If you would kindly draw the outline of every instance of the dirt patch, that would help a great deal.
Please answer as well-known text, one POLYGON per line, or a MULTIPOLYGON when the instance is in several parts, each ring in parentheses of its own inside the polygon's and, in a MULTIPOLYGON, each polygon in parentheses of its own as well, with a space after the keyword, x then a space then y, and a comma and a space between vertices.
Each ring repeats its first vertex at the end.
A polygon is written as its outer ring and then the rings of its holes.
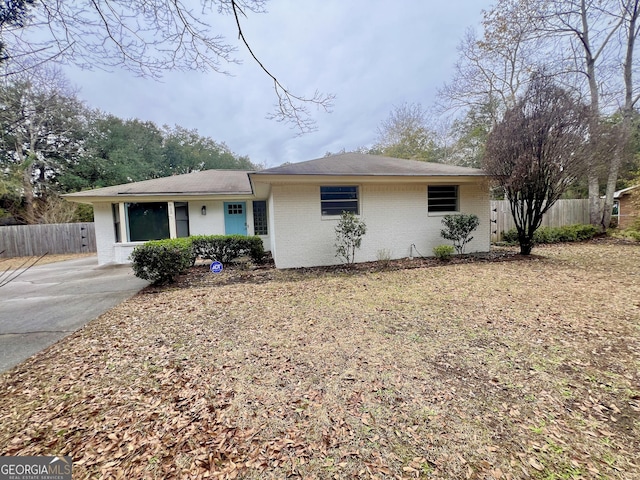
MULTIPOLYGON (((384 262, 365 262, 348 265, 339 265, 281 270, 275 270, 273 263, 269 261, 263 264, 249 267, 233 266, 226 267, 222 274, 212 275, 209 269, 209 262, 203 262, 177 278, 173 286, 179 288, 192 287, 217 286, 241 283, 261 283, 281 279, 292 280, 297 278, 304 279, 310 276, 327 275, 365 275, 375 273, 417 269, 474 263, 518 261, 540 261, 545 258, 537 255, 522 256, 515 247, 495 247, 489 252, 453 256, 450 260, 442 261, 432 257, 419 257, 391 260, 384 262)), ((162 291, 165 287, 149 286, 147 293, 162 291)))
POLYGON ((522 258, 511 250, 493 258, 464 258, 445 264, 413 259, 382 268, 378 265, 282 271, 266 268, 248 271, 228 269, 218 276, 201 267, 182 277, 177 285, 149 288, 57 344, 0 377, 0 453, 4 455, 69 454, 74 458, 74 478, 446 478, 450 479, 589 478, 637 479, 640 473, 640 246, 587 243, 536 248, 536 257, 522 258))

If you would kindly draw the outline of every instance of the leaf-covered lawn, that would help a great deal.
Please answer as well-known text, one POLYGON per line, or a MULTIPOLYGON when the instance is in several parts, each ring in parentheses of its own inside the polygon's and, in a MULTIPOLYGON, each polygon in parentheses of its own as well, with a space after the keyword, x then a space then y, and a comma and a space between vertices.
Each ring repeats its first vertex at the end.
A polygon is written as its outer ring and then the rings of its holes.
POLYGON ((91 256, 96 256, 95 252, 91 253, 73 254, 48 254, 44 256, 18 257, 12 257, 6 258, 0 257, 0 275, 7 270, 11 270, 15 269, 22 270, 28 268, 33 265, 42 265, 91 256))
POLYGON ((94 321, 75 334, 0 377, 0 453, 4 455, 66 454, 74 458, 74 478, 439 478, 640 479, 640 246, 591 243, 537 248, 532 259, 454 264, 405 270, 345 272, 323 270, 249 273, 225 271, 219 277, 196 269, 176 287, 148 289, 94 321))

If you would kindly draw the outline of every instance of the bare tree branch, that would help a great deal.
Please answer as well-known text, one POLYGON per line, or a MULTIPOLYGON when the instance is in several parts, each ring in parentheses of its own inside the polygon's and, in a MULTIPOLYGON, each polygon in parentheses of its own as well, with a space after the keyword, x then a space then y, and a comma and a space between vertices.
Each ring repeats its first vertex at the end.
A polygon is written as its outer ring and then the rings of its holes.
POLYGON ((40 0, 33 8, 29 23, 0 26, 0 42, 10 45, 5 60, 14 65, 10 73, 27 70, 34 65, 55 59, 72 63, 84 68, 126 68, 141 76, 159 78, 167 70, 214 72, 228 74, 224 64, 239 63, 233 56, 236 48, 225 41, 223 36, 211 34, 212 27, 204 20, 206 12, 217 8, 218 14, 233 15, 240 39, 259 66, 272 81, 277 100, 275 111, 266 117, 288 123, 301 134, 316 130, 316 122, 311 118, 310 105, 329 112, 335 95, 316 92, 311 96, 297 95, 283 85, 259 59, 250 46, 241 27, 240 15, 244 16, 246 11, 263 12, 265 0, 203 0, 200 15, 181 0, 86 0, 74 2, 63 0, 40 0), (28 37, 27 32, 31 29, 49 33, 45 36, 28 37))
MULTIPOLYGON (((37 263, 48 254, 48 252, 40 256, 32 258, 28 258, 21 264, 16 268, 8 268, 0 272, 0 288, 15 280, 20 276, 27 271, 37 263)), ((0 254, 4 252, 3 250, 0 254)))
POLYGON ((307 133, 317 130, 315 121, 310 117, 310 113, 307 105, 312 104, 318 108, 322 108, 325 112, 330 112, 336 95, 330 94, 322 94, 316 91, 312 97, 304 97, 294 94, 282 85, 276 76, 271 73, 258 58, 254 53, 247 40, 242 30, 239 14, 245 15, 236 0, 231 0, 231 4, 235 18, 239 37, 246 47, 252 57, 263 71, 271 78, 278 101, 275 112, 266 117, 277 121, 291 123, 293 127, 298 129, 299 134, 307 133))

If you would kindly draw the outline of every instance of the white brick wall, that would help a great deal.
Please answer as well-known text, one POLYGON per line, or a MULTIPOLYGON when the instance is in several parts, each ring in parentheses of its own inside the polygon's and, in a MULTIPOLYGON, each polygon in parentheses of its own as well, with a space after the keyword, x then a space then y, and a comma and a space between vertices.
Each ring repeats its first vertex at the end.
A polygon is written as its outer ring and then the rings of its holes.
MULTIPOLYGON (((363 239, 361 249, 355 253, 358 262, 378 260, 379 252, 389 251, 392 259, 408 257, 414 244, 413 255, 431 256, 433 247, 447 242, 440 237, 442 215, 427 214, 427 184, 364 184, 359 186, 360 202, 360 215, 367 225, 367 232, 363 239)), ((273 243, 278 246, 274 256, 277 268, 285 268, 337 264, 341 261, 335 257, 335 229, 338 217, 322 218, 320 208, 320 185, 273 185, 272 190, 273 243)), ((462 184, 459 189, 461 213, 474 213, 480 217, 480 226, 474 233, 474 239, 467 247, 467 252, 489 251, 490 230, 489 191, 483 184, 462 184)))
POLYGON ((98 264, 101 265, 115 262, 115 233, 113 220, 111 203, 93 203, 94 211, 95 232, 98 258, 98 264))
POLYGON ((205 235, 224 234, 224 215, 223 202, 219 201, 191 201, 189 204, 189 229, 190 235, 205 235), (204 205, 206 208, 206 215, 201 215, 201 210, 204 205))
MULTIPOLYGON (((129 257, 136 245, 141 244, 145 242, 128 242, 116 243, 111 203, 98 203, 94 205, 94 216, 96 236, 98 263, 100 265, 111 263, 130 263, 129 257)), ((124 223, 124 217, 120 220, 124 223)))
MULTIPOLYGON (((367 234, 363 237, 362 248, 356 252, 356 262, 377 260, 383 250, 388 251, 393 259, 410 256, 431 256, 433 247, 447 242, 440 237, 442 215, 427 214, 427 184, 359 184, 361 217, 367 225, 367 234)), ((320 185, 273 185, 268 205, 269 236, 262 237, 266 250, 272 250, 277 268, 286 268, 337 264, 342 262, 335 256, 335 229, 338 217, 322 217, 320 207, 320 185)), ((473 233, 474 239, 467 247, 467 252, 488 251, 490 246, 490 209, 488 188, 483 183, 473 184, 461 184, 459 188, 461 213, 474 213, 480 217, 480 227, 473 233)), ((111 203, 96 203, 94 209, 99 264, 112 263, 129 263, 128 258, 135 246, 144 242, 126 243, 115 243, 111 203)), ((224 234, 224 220, 223 201, 189 201, 190 234, 194 235, 205 234, 224 234), (201 215, 201 208, 204 204, 207 208, 207 215, 201 215)), ((253 234, 253 221, 252 200, 246 200, 248 233, 253 234)))

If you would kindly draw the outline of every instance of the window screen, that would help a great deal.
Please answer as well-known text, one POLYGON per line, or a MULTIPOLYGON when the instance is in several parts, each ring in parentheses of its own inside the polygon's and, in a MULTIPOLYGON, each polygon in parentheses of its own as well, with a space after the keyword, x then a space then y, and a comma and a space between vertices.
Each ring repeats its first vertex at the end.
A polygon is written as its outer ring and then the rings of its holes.
POLYGON ((437 185, 437 186, 428 186, 428 212, 449 212, 458 211, 458 185, 437 185))
POLYGON ((341 215, 345 211, 350 213, 359 214, 358 186, 320 186, 321 196, 321 211, 323 216, 341 215))

